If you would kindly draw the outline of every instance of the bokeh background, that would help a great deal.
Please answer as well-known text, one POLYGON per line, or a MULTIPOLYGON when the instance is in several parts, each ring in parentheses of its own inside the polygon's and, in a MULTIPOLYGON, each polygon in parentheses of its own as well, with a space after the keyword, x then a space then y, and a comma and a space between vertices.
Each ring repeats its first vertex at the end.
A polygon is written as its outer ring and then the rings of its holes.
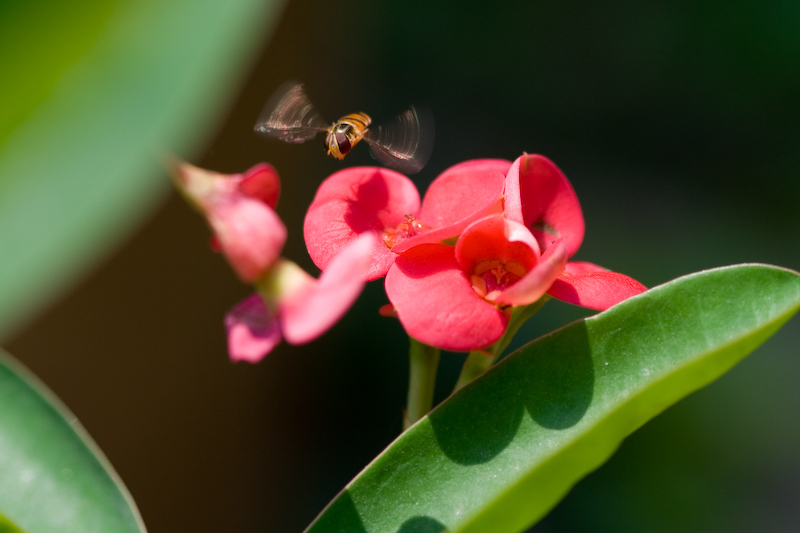
MULTIPOLYGON (((430 107, 436 119, 436 144, 428 166, 414 179, 422 189, 449 165, 471 158, 515 158, 524 152, 546 154, 568 175, 582 203, 588 232, 576 259, 596 262, 653 286, 701 269, 743 262, 765 262, 800 270, 800 3, 775 1, 535 2, 400 1, 289 2, 218 129, 206 132, 207 143, 191 162, 223 172, 239 172, 263 160, 273 164, 284 180, 278 211, 290 229, 285 255, 315 273, 302 241, 302 219, 319 183, 343 164, 324 155, 320 141, 292 146, 255 137, 252 126, 270 92, 287 79, 301 80, 322 114, 331 120, 353 111, 367 111, 378 121, 392 117, 410 103, 430 107)), ((281 346, 259 365, 228 362, 221 316, 250 291, 208 247, 208 231, 200 219, 173 191, 129 237, 56 303, 3 344, 40 376, 72 409, 109 458, 132 493, 150 531, 301 531, 344 485, 400 432, 407 376, 406 341, 397 322, 376 315, 385 300, 380 282, 373 283, 342 322, 318 341, 299 347, 281 346)), ((687 398, 632 435, 607 464, 583 480, 533 532, 706 531, 793 531, 800 522, 800 323, 797 318, 719 381, 687 398)), ((553 301, 519 335, 526 341, 586 314, 579 309, 553 301)), ((445 353, 439 377, 441 396, 452 386, 464 356, 445 353)), ((357 146, 344 165, 372 164, 366 149, 357 146)))

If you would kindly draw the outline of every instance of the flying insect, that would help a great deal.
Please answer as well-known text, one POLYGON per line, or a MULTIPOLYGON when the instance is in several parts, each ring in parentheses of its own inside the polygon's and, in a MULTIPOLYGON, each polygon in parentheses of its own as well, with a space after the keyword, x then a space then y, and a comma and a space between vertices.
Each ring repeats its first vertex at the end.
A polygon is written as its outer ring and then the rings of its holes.
POLYGON ((407 174, 419 172, 425 165, 430 155, 433 142, 433 122, 429 114, 420 112, 412 106, 388 124, 373 126, 371 117, 362 112, 348 114, 329 125, 316 110, 305 93, 302 84, 291 81, 280 86, 266 104, 254 128, 258 134, 292 143, 302 143, 315 137, 321 132, 326 132, 324 143, 327 154, 341 160, 361 139, 367 143, 374 158, 385 165, 407 174))

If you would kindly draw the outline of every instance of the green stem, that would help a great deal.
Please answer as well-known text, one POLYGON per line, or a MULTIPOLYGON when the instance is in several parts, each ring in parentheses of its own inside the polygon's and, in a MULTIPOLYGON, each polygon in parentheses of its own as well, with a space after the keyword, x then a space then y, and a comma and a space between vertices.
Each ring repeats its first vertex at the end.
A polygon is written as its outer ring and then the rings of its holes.
POLYGON ((492 353, 487 353, 476 351, 469 353, 464 363, 460 374, 453 390, 454 393, 459 390, 479 376, 491 367, 498 355, 492 353))
POLYGON ((551 296, 545 295, 532 304, 522 307, 517 307, 513 309, 506 332, 497 342, 484 351, 471 351, 465 361, 458 379, 453 389, 453 393, 459 390, 482 374, 494 364, 498 357, 507 347, 521 326, 544 306, 551 296))
POLYGON ((410 341, 409 355, 410 365, 410 371, 407 407, 404 417, 404 431, 428 413, 432 409, 436 374, 440 357, 440 350, 422 343, 413 338, 409 337, 410 341))
POLYGON ((537 313, 552 297, 546 294, 537 301, 529 305, 522 307, 517 307, 513 309, 509 324, 503 336, 494 346, 496 355, 501 354, 508 346, 515 335, 523 324, 537 313))

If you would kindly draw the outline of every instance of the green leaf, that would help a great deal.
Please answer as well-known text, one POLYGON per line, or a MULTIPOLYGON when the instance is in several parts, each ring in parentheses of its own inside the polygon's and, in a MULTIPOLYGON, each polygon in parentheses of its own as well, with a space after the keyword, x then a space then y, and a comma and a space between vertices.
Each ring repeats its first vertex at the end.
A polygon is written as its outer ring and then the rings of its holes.
POLYGON ((163 168, 165 155, 194 150, 212 128, 228 97, 236 91, 252 55, 260 49, 282 4, 281 0, 84 0, 60 3, 13 1, 0 3, 0 191, 0 337, 5 336, 67 285, 90 261, 121 236, 170 185, 163 168))
POLYGON ((19 529, 12 523, 6 518, 0 514, 0 533, 24 533, 19 529))
POLYGON ((0 531, 18 531, 10 524, 3 523, 2 516, 11 521, 22 530, 39 533, 72 531, 106 533, 146 531, 137 510, 126 489, 108 462, 80 425, 76 419, 42 383, 4 352, 0 351, 0 478, 0 531))
POLYGON ((588 319, 579 321, 526 345, 445 402, 401 436, 350 483, 309 528, 312 532, 350 531, 520 532, 545 515, 577 481, 606 461, 630 433, 680 399, 715 380, 775 332, 800 308, 800 275, 790 270, 762 265, 741 265, 702 272, 674 280, 588 319))

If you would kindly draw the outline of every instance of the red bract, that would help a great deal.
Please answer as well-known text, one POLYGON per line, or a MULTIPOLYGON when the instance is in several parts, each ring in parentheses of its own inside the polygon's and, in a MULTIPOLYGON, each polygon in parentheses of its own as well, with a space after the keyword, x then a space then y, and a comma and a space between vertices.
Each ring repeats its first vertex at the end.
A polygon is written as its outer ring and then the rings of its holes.
POLYGON ((363 277, 370 261, 375 239, 372 234, 367 233, 353 241, 331 260, 329 267, 317 281, 294 263, 282 258, 258 284, 259 294, 252 295, 238 304, 226 315, 225 323, 228 334, 228 346, 231 359, 258 362, 265 356, 284 338, 291 344, 302 344, 312 341, 326 331, 341 318, 357 298, 364 286, 363 277))
MULTIPOLYGON (((569 257, 578 250, 584 236, 584 222, 577 196, 568 180, 555 164, 543 156, 526 154, 516 160, 507 173, 505 185, 505 203, 504 210, 506 217, 522 224, 534 234, 542 250, 546 250, 557 239, 562 239, 569 257)), ((578 305, 598 310, 604 310, 629 297, 645 291, 646 287, 629 277, 590 263, 576 263, 570 262, 551 288, 547 292, 556 298, 578 305)))
POLYGON ((542 250, 546 250, 553 240, 563 239, 568 255, 572 256, 578 249, 584 236, 584 222, 577 196, 568 180, 556 165, 543 156, 526 154, 518 158, 511 166, 506 176, 504 212, 507 218, 525 225, 534 234, 542 250))
POLYGON ((584 262, 568 262, 564 272, 553 284, 547 292, 556 298, 580 306, 603 311, 628 298, 645 291, 646 287, 637 281, 623 274, 612 272, 600 266, 584 262))
POLYGON ((346 169, 332 175, 322 183, 306 215, 304 226, 304 234, 310 257, 320 269, 325 270, 334 255, 360 233, 371 232, 378 237, 366 279, 371 280, 384 276, 398 254, 418 244, 439 242, 459 235, 467 225, 497 208, 503 192, 505 174, 511 164, 507 161, 495 160, 475 160, 454 166, 442 173, 430 186, 421 204, 416 188, 411 180, 401 174, 387 169, 368 167, 346 169))
POLYGON ((278 175, 271 165, 259 164, 242 174, 224 175, 182 163, 176 167, 175 175, 179 188, 187 197, 205 216, 214 233, 214 244, 224 255, 242 280, 248 282, 254 282, 277 261, 286 239, 286 228, 273 209, 277 202, 280 186, 278 175))
POLYGON ((449 350, 464 351, 484 348, 499 340, 506 330, 511 308, 533 303, 546 293, 570 303, 601 310, 643 291, 645 287, 630 278, 588 263, 568 263, 567 259, 579 249, 584 233, 584 223, 577 197, 567 179, 555 165, 544 157, 524 155, 515 161, 508 170, 505 181, 504 214, 486 216, 467 226, 454 246, 433 243, 392 249, 401 252, 386 276, 386 291, 395 312, 409 334, 421 342, 449 350))
POLYGON ((398 316, 409 335, 424 343, 454 351, 466 351, 485 347, 497 341, 506 330, 511 307, 530 304, 539 299, 563 270, 567 259, 565 247, 558 241, 542 256, 534 236, 521 224, 507 220, 501 215, 491 215, 473 223, 464 230, 455 247, 442 244, 425 244, 413 247, 399 256, 387 274, 385 283, 387 294, 398 316))

